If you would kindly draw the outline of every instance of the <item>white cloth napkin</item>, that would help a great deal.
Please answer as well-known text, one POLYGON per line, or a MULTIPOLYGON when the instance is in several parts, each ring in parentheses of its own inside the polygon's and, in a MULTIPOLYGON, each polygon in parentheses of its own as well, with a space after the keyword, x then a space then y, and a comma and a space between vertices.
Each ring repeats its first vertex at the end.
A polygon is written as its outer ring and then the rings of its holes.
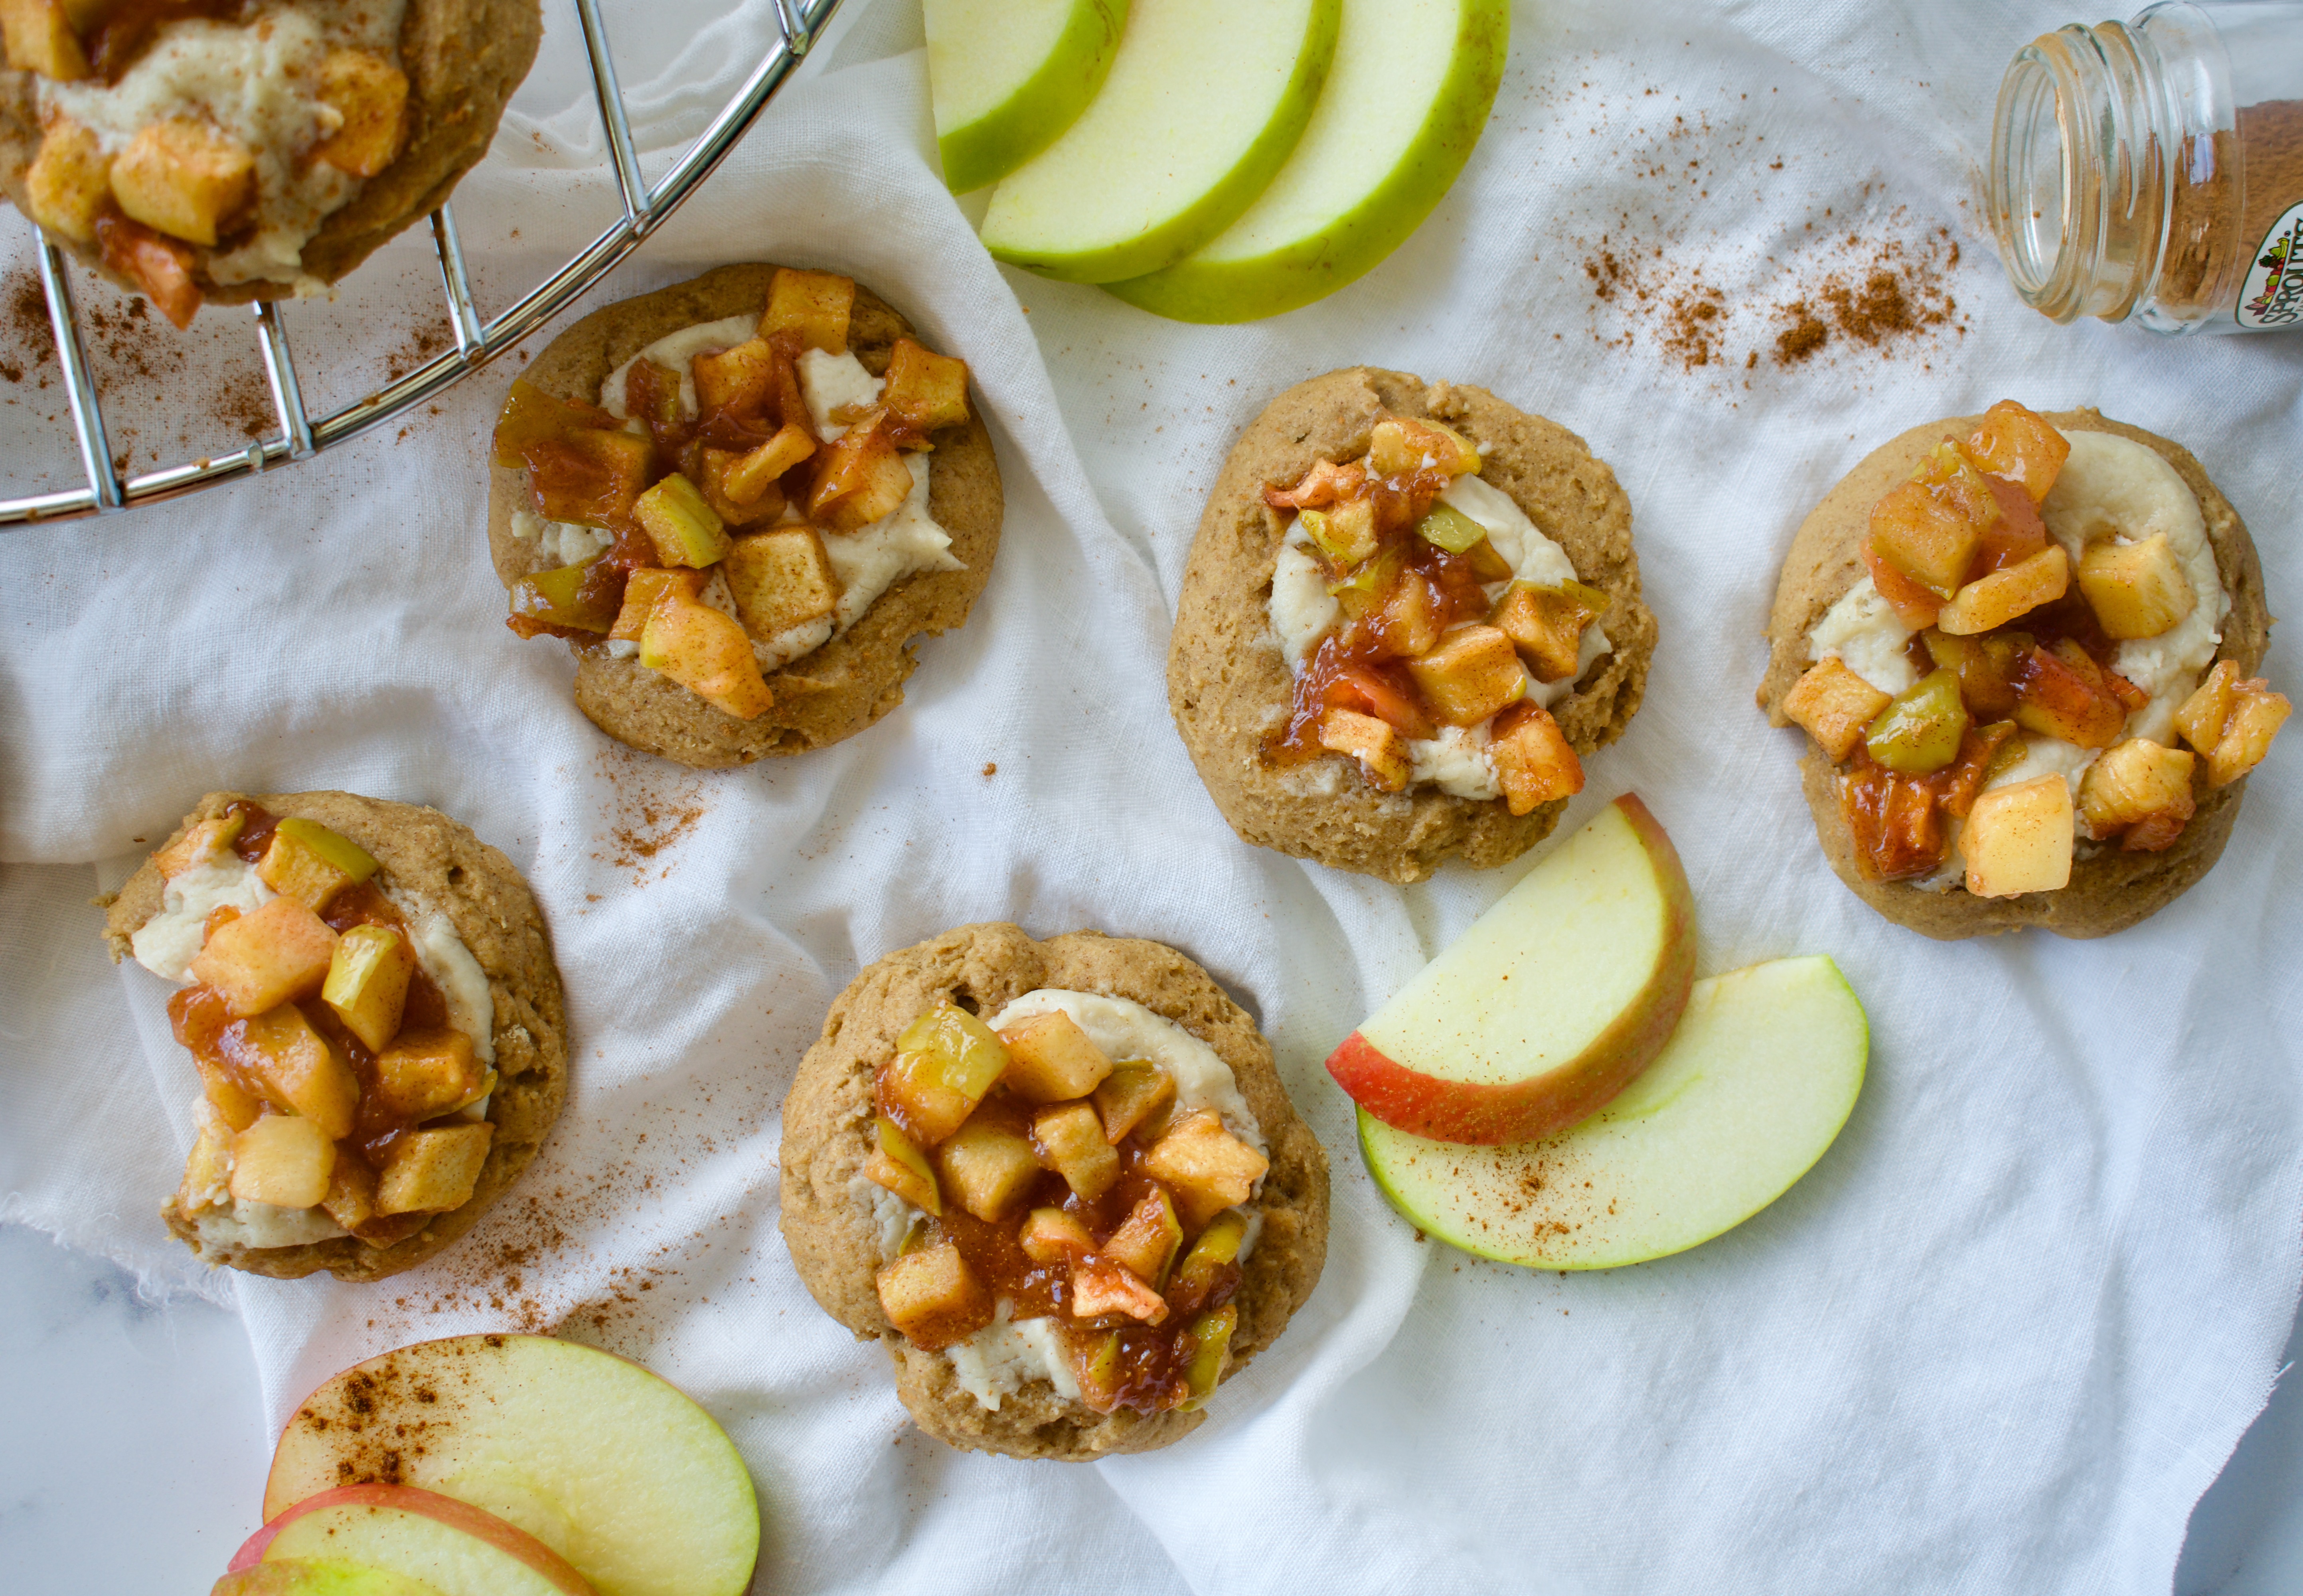
MULTIPOLYGON (((0 1214, 240 1308, 275 1421, 337 1367, 411 1338, 545 1326, 638 1356, 688 1389, 732 1430, 763 1493, 763 1590, 2165 1591, 2192 1505, 2265 1398, 2302 1278, 2296 735, 2261 770, 2223 865, 2178 905, 2111 941, 1931 943, 1872 916, 1826 869, 1795 783, 1796 742, 1751 707, 1776 566, 1805 509, 1870 445, 1916 421, 2015 395, 2041 409, 2087 403, 2189 442, 2254 527, 2274 606, 2303 587, 2289 486, 2303 390, 2303 339, 2193 339, 2048 325, 2013 300, 1990 253, 1975 180, 2000 68, 2060 7, 1522 5, 1493 122, 1456 190, 1389 263, 1321 306, 1246 328, 1191 328, 991 266, 936 178, 915 7, 850 0, 833 37, 723 170, 593 304, 751 258, 852 272, 970 363, 1001 452, 1008 517, 991 583, 965 630, 925 644, 904 706, 867 734, 808 758, 697 774, 609 745, 571 706, 563 654, 510 638, 483 547, 481 449, 515 360, 451 393, 431 414, 276 477, 120 518, 0 534, 0 1214), (1626 486, 1661 643, 1645 708, 1567 819, 1636 789, 1674 834, 1698 892, 1706 974, 1794 951, 1834 954, 1872 1017, 1870 1079, 1840 1142, 1793 1192, 1743 1228, 1682 1257, 1605 1274, 1530 1274, 1418 1242, 1366 1179, 1325 1052, 1518 875, 1455 871, 1405 891, 1242 846, 1206 799, 1166 715, 1167 624, 1203 494, 1236 431, 1287 384, 1361 360, 1482 384, 1582 434, 1626 486), (1158 937, 1202 960, 1260 1019, 1334 1169, 1335 1220, 1320 1291, 1185 1445, 1087 1467, 957 1455, 908 1430, 879 1351, 853 1343, 800 1288, 775 1228, 780 1100, 831 999, 864 962, 957 924, 987 918, 1158 937), (335 787, 439 806, 510 854, 552 922, 575 1039, 572 1097, 540 1161, 460 1247, 378 1287, 201 1276, 152 1218, 186 1143, 193 1074, 167 1035, 159 980, 104 965, 89 895, 114 884, 204 790, 335 787), (1948 249, 1958 327, 1778 367, 1771 307, 1878 242, 1948 249), (1664 301, 1704 282, 1724 294, 1718 359, 1690 369, 1651 300, 1593 292, 1602 237, 1664 301)), ((606 221, 568 24, 555 13, 544 63, 457 209, 493 308, 606 221)), ((208 311, 185 359, 163 329, 98 351, 142 451, 230 446, 253 357, 243 313, 208 311)), ((440 329, 429 255, 413 240, 388 248, 333 304, 289 312, 315 402, 357 394, 440 329)), ((692 134, 767 24, 760 3, 712 20, 699 5, 610 8, 652 146, 692 134)), ((0 392, 8 481, 70 480, 70 446, 36 370, 0 392)), ((2266 669, 2292 695, 2303 680, 2282 638, 2266 669)))

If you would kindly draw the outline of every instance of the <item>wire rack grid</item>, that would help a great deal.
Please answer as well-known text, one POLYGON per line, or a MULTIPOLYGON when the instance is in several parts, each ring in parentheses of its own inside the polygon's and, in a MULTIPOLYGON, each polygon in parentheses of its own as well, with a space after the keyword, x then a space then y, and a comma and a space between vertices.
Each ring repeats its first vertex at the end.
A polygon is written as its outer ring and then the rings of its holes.
POLYGON ((721 163, 806 53, 840 0, 769 0, 780 37, 736 94, 653 186, 645 181, 600 12, 600 0, 574 0, 623 209, 620 218, 548 278, 493 319, 483 319, 476 304, 451 205, 443 204, 428 218, 455 345, 399 379, 323 417, 313 418, 305 407, 285 327, 273 302, 254 305, 257 337, 281 430, 235 452, 124 477, 114 465, 67 274, 67 258, 43 233, 35 252, 87 486, 58 492, 0 500, 0 528, 134 508, 264 471, 275 464, 303 460, 401 415, 468 376, 553 317, 643 242, 721 163))

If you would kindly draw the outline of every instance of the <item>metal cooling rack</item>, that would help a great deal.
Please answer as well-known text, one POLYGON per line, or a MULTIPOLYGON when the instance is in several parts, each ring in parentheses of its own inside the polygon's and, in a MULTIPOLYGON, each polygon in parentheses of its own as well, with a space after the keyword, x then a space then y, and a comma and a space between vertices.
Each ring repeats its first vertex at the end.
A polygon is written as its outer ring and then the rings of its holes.
POLYGON ((42 234, 37 239, 38 263, 87 486, 62 492, 0 500, 0 528, 119 511, 182 494, 307 458, 400 416, 467 376, 548 321, 644 241, 719 165, 804 56, 840 0, 770 0, 781 37, 738 91, 655 184, 645 183, 596 0, 572 0, 584 38, 623 209, 622 216, 544 282, 490 321, 477 308, 451 207, 444 204, 429 217, 455 345, 396 382, 317 418, 305 409, 288 334, 274 302, 254 305, 257 340, 281 430, 233 452, 123 477, 114 464, 99 395, 92 379, 67 274, 68 258, 42 234))

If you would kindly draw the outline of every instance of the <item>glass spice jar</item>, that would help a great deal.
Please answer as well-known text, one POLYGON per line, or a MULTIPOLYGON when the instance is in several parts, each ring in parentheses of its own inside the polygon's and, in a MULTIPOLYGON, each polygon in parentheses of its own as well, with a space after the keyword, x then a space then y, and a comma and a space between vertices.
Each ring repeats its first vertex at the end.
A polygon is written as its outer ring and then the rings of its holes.
POLYGON ((2150 6, 2129 21, 2067 26, 2028 44, 2011 63, 1998 97, 1987 173, 1991 216, 2003 261, 2024 301, 2061 323, 2088 315, 2173 334, 2206 329, 2268 330, 2303 325, 2303 0, 2181 0, 2150 6))

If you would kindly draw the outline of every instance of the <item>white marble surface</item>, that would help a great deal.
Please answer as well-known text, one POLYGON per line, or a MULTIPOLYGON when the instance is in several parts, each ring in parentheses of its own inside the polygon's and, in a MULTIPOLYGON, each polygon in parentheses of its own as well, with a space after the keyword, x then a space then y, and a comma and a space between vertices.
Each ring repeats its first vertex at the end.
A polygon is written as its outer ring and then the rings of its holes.
MULTIPOLYGON (((263 1434, 254 1364, 235 1316, 201 1301, 182 1299, 157 1308, 138 1302, 130 1278, 105 1262, 62 1248, 23 1227, 0 1225, 0 1563, 6 1588, 25 1592, 198 1592, 215 1578, 242 1539, 255 1529, 271 1437, 263 1434)), ((2303 1583, 2303 1381, 2284 1383, 2196 1511, 2174 1586, 2175 1596, 2288 1596, 2303 1583)), ((2289 1362, 2303 1359, 2303 1325, 2287 1349, 2289 1362)))

